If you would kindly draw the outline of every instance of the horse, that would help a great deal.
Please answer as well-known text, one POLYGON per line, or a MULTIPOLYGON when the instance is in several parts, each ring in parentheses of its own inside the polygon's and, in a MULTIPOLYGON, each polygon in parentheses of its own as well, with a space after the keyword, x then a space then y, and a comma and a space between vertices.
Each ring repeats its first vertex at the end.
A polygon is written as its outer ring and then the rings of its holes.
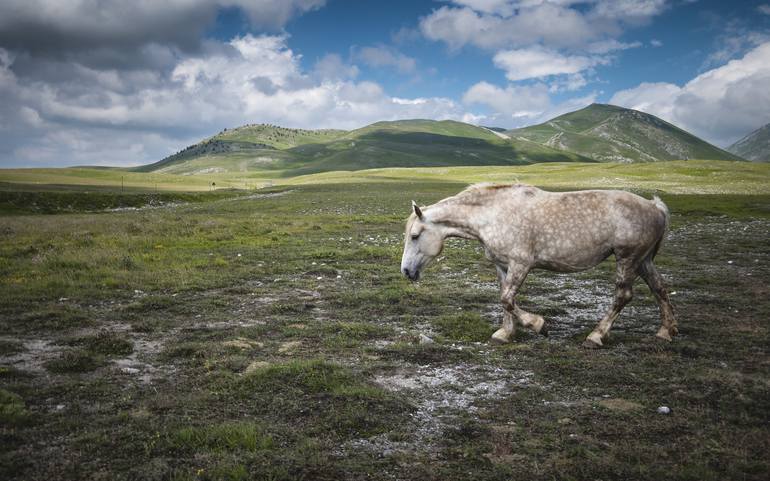
POLYGON ((412 211, 406 223, 401 272, 412 281, 419 281, 420 274, 442 251, 446 238, 453 237, 479 241, 484 248, 486 257, 495 265, 500 286, 503 315, 502 326, 492 335, 491 342, 508 343, 515 329, 514 318, 523 326, 547 336, 544 317, 523 310, 516 304, 516 294, 531 269, 543 269, 559 272, 578 272, 592 268, 614 254, 616 262, 614 299, 610 309, 584 341, 585 348, 600 348, 607 339, 612 325, 622 310, 633 298, 633 282, 642 276, 658 303, 662 324, 655 336, 669 342, 679 333, 673 310, 664 282, 653 261, 660 247, 670 220, 669 208, 655 195, 651 201, 629 192, 614 190, 593 190, 566 192, 548 192, 529 185, 475 184, 453 196, 426 207, 420 207, 412 200, 412 211))

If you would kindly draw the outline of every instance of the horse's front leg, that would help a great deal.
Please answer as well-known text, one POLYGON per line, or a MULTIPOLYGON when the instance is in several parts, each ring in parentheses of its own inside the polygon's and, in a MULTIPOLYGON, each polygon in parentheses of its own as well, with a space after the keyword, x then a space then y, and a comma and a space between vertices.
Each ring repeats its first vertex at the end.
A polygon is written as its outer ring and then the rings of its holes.
POLYGON ((529 266, 518 264, 510 264, 507 269, 498 267, 498 276, 501 282, 501 300, 503 307, 503 323, 501 328, 493 334, 492 339, 495 342, 499 342, 503 343, 508 342, 515 329, 514 317, 518 319, 521 324, 539 333, 545 333, 543 328, 544 324, 544 320, 541 316, 527 312, 519 308, 515 300, 516 293, 528 274, 529 270, 529 266))

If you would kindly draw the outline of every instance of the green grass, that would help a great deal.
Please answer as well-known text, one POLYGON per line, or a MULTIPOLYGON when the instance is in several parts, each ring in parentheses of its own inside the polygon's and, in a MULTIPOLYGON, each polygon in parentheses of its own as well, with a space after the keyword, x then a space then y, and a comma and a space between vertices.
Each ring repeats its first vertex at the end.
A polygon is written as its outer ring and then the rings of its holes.
POLYGON ((101 187, 93 191, 84 191, 85 187, 79 186, 70 186, 70 190, 52 188, 48 186, 32 188, 28 185, 18 186, 25 190, 0 190, 0 214, 22 214, 29 213, 52 214, 91 211, 96 212, 110 210, 148 208, 155 208, 163 206, 171 206, 186 203, 193 203, 232 199, 242 195, 246 195, 246 191, 219 190, 215 192, 196 193, 188 192, 146 192, 141 191, 117 192, 104 191, 101 187))
POLYGON ((127 355, 133 353, 133 346, 131 342, 121 335, 103 331, 98 334, 76 338, 71 341, 71 344, 81 346, 93 353, 105 355, 127 355))
MULTIPOLYGON (((766 238, 770 207, 766 167, 743 163, 697 161, 639 165, 543 165, 520 167, 398 169, 310 176, 259 193, 281 192, 275 196, 208 198, 171 207, 108 212, 64 211, 52 215, 29 211, 0 216, 0 402, 7 421, 0 430, 0 479, 314 479, 474 479, 765 479, 767 471, 768 358, 768 250, 766 238), (411 198, 427 205, 457 192, 474 180, 510 181, 515 179, 553 187, 606 187, 618 182, 648 196, 659 191, 672 211, 672 229, 655 261, 671 287, 682 334, 670 345, 653 341, 659 315, 645 286, 637 282, 634 300, 615 324, 605 350, 584 351, 579 344, 611 301, 612 264, 578 274, 531 273, 519 298, 524 309, 544 315, 551 331, 548 339, 522 331, 511 346, 491 346, 485 341, 498 324, 499 297, 494 270, 475 243, 451 241, 418 284, 409 283, 399 272, 404 223, 411 198), (433 332, 435 344, 419 345, 419 333, 433 332), (672 407, 672 415, 657 415, 659 405, 672 407)), ((42 198, 61 189, 34 189, 42 198)))
POLYGON ((542 187, 561 190, 575 188, 618 188, 641 192, 663 192, 677 194, 770 194, 770 168, 766 164, 724 161, 691 160, 636 164, 606 164, 560 163, 512 167, 454 167, 374 169, 360 172, 329 172, 290 179, 285 183, 292 184, 433 181, 472 183, 478 182, 515 183, 525 183, 542 187))
POLYGON ((487 341, 496 329, 490 323, 490 322, 477 313, 473 313, 463 312, 465 313, 440 316, 433 322, 439 333, 451 340, 471 342, 482 342, 487 341))
POLYGON ((246 422, 231 422, 200 427, 188 427, 179 429, 171 434, 168 441, 171 448, 175 448, 185 451, 237 451, 241 450, 253 452, 260 450, 266 450, 275 448, 273 439, 265 433, 263 428, 257 424, 246 422))
POLYGON ((72 350, 65 352, 57 358, 46 362, 45 366, 50 372, 63 374, 68 373, 83 373, 92 371, 106 364, 102 356, 86 350, 72 350))
POLYGON ((33 417, 31 413, 27 410, 23 401, 20 396, 4 389, 0 389, 0 426, 7 429, 22 426, 28 423, 33 417))
MULTIPOLYGON (((280 169, 198 175, 145 174, 133 173, 131 192, 117 193, 114 188, 120 185, 120 172, 112 170, 82 169, 48 169, 0 170, 0 182, 6 182, 0 190, 0 212, 56 213, 173 203, 190 203, 237 197, 256 187, 263 187, 258 192, 271 192, 265 186, 282 184, 288 186, 300 184, 384 182, 521 182, 554 189, 583 188, 620 188, 638 191, 701 194, 761 194, 770 192, 770 167, 763 163, 698 160, 632 164, 559 162, 512 166, 453 166, 410 168, 389 168, 349 171, 336 171, 285 177, 289 171, 280 169), (161 190, 193 191, 210 189, 211 182, 216 182, 217 188, 234 187, 244 191, 219 191, 194 195, 174 193, 154 193, 156 178, 174 180, 158 183, 161 190), (94 192, 86 197, 81 194, 86 190, 94 192)), ((232 159, 222 157, 223 165, 230 165, 232 159)))
MULTIPOLYGON (((154 191, 210 191, 212 182, 204 177, 180 176, 164 174, 129 172, 124 169, 113 168, 109 169, 71 167, 73 168, 0 169, 0 179, 4 191, 16 192, 21 189, 14 184, 31 184, 32 189, 50 185, 56 186, 77 187, 84 189, 92 189, 103 190, 108 187, 110 194, 116 195, 116 191, 122 187, 127 190, 154 191)), ((217 186, 224 187, 240 187, 240 185, 233 185, 225 183, 217 186)))

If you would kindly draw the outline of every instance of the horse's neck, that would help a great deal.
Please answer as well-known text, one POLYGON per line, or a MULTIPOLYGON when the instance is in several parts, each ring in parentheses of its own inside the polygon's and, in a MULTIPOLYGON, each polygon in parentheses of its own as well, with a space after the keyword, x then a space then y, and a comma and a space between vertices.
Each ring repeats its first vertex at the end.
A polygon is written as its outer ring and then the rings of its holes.
POLYGON ((463 203, 457 200, 440 202, 429 207, 426 212, 430 221, 440 225, 444 228, 448 237, 459 237, 467 239, 479 239, 479 227, 474 221, 478 216, 474 215, 477 206, 463 203))

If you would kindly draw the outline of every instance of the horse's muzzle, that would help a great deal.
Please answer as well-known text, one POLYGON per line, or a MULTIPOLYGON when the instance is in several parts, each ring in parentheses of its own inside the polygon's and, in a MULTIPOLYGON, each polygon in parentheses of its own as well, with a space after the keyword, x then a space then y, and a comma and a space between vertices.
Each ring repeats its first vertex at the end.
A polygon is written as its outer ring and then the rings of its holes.
POLYGON ((420 274, 419 270, 414 269, 416 270, 411 271, 407 268, 406 267, 402 269, 403 274, 412 281, 414 282, 418 280, 419 280, 420 274))

